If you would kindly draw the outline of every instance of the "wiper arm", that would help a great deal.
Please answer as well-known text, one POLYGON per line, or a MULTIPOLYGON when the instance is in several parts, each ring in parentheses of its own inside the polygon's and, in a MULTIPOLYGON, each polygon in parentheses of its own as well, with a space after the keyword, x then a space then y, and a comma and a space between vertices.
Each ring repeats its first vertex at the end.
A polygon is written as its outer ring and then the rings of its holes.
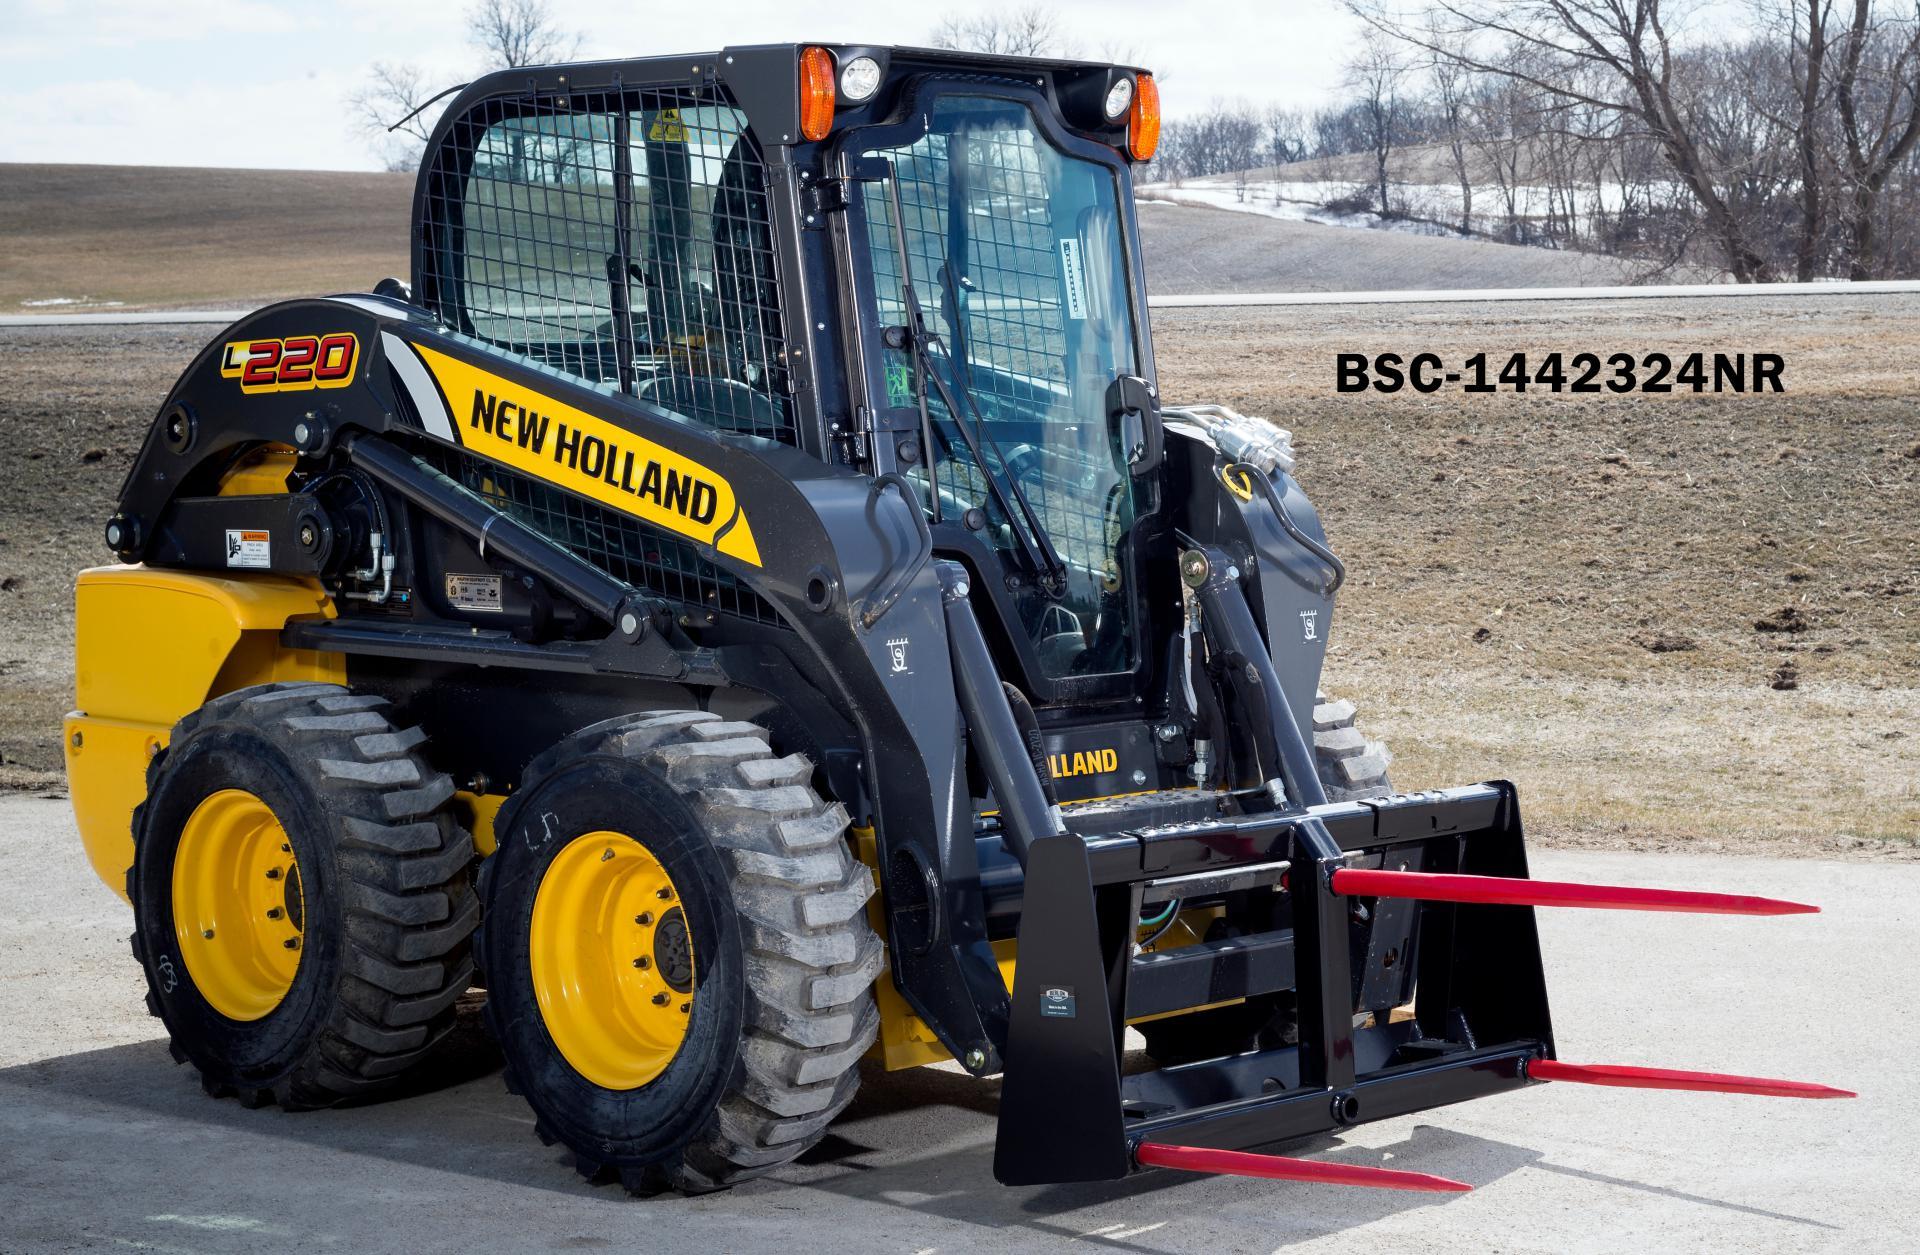
POLYGON ((1049 586, 1061 587, 1067 571, 1041 520, 1016 479, 1006 472, 1005 456, 986 429, 970 391, 965 391, 966 405, 964 411, 933 362, 928 346, 939 341, 927 328, 924 312, 911 276, 911 260, 904 229, 904 215, 896 177, 887 178, 890 197, 901 288, 908 321, 903 329, 905 346, 913 356, 918 386, 917 390, 934 520, 940 520, 939 488, 933 468, 932 427, 927 398, 927 383, 933 384, 1000 508, 1010 522, 1028 559, 1049 586), (995 456, 991 461, 985 456, 981 442, 983 437, 995 456))
POLYGON ((1067 571, 1044 525, 1016 478, 1006 471, 1006 456, 986 429, 970 391, 963 392, 966 402, 964 411, 938 371, 933 368, 927 345, 939 343, 938 337, 924 332, 910 334, 915 354, 923 360, 923 377, 931 380, 1004 514, 1009 518, 1027 556, 1051 589, 1061 587, 1067 571), (994 455, 990 461, 983 452, 982 439, 994 455))

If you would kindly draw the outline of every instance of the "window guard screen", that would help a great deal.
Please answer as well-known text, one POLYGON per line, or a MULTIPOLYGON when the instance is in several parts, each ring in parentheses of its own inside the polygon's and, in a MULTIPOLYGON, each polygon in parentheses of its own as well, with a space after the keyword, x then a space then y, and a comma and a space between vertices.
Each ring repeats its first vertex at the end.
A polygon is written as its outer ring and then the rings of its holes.
POLYGON ((455 123, 438 154, 424 214, 419 286, 424 301, 444 319, 479 338, 587 380, 616 387, 708 426, 795 443, 763 162, 743 116, 713 89, 671 88, 484 101, 455 123))

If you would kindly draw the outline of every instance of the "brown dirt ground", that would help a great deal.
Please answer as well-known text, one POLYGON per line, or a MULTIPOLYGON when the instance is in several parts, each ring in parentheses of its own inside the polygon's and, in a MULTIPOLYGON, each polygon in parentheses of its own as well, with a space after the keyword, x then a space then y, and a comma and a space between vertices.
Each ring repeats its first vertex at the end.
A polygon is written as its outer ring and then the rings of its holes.
POLYGON ((1531 830, 1559 843, 1714 849, 1789 846, 1913 854, 1920 831, 1920 419, 1915 416, 1920 299, 1831 297, 1790 302, 1762 298, 1193 311, 1155 315, 1159 372, 1167 397, 1221 400, 1295 430, 1303 479, 1351 573, 1334 626, 1326 685, 1360 704, 1364 728, 1391 743, 1402 788, 1504 776, 1520 785, 1531 830), (1760 350, 1784 354, 1786 393, 1775 396, 1334 395, 1333 354, 1428 351, 1457 363, 1469 354, 1760 350), (1788 606, 1800 612, 1802 631, 1759 631, 1788 606), (1798 688, 1779 692, 1769 681, 1783 665, 1797 670, 1798 688))
MULTIPOLYGON (((1327 686, 1361 704, 1363 727, 1392 744, 1395 782, 1411 789, 1503 776, 1521 785, 1532 835, 1556 844, 1829 851, 1913 858, 1920 823, 1920 381, 1909 364, 1920 351, 1920 298, 1831 297, 1808 300, 1743 299, 1162 311, 1155 318, 1160 375, 1169 398, 1223 401, 1294 429, 1301 471, 1351 572, 1333 634, 1327 686), (1334 395, 1335 353, 1517 351, 1771 351, 1786 355, 1782 396, 1334 395), (1798 631, 1760 631, 1792 606, 1798 631), (1778 668, 1797 670, 1797 689, 1770 688, 1778 668)), ((97 537, 131 456, 175 374, 209 337, 207 328, 0 330, 0 776, 0 786, 59 788, 58 720, 71 701, 71 577, 107 556, 97 537)))

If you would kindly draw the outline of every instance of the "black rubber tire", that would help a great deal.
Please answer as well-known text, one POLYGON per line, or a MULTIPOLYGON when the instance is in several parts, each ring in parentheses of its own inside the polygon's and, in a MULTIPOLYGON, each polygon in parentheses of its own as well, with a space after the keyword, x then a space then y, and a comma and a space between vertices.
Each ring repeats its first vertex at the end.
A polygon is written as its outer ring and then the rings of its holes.
POLYGON ((1355 726, 1355 707, 1351 701, 1329 699, 1321 692, 1317 697, 1313 718, 1314 746, 1317 773, 1330 801, 1344 801, 1389 796, 1393 791, 1387 775, 1392 756, 1383 742, 1366 738, 1355 726))
MULTIPOLYGON (((1164 1067, 1281 1045, 1297 1038, 1292 994, 1279 994, 1222 1008, 1149 1022, 1138 1027, 1146 1043, 1146 1053, 1164 1067)), ((1367 740, 1355 726, 1355 707, 1350 701, 1330 699, 1323 692, 1317 695, 1313 718, 1316 771, 1330 802, 1389 796, 1393 792, 1386 772, 1392 757, 1383 742, 1367 740)))
POLYGON ((581 731, 536 758, 498 820, 499 848, 481 869, 484 920, 476 944, 489 992, 485 1018, 505 1056, 507 1085, 532 1106, 540 1139, 570 1148, 579 1172, 596 1183, 618 1180, 634 1193, 703 1193, 732 1186, 789 1162, 816 1143, 858 1089, 858 1062, 877 1035, 878 1016, 871 988, 885 955, 864 914, 873 879, 844 840, 847 813, 814 793, 812 764, 802 755, 774 756, 765 728, 696 710, 629 715, 581 731), (546 1029, 533 987, 528 946, 533 904, 547 865, 573 840, 603 829, 639 838, 677 885, 698 960, 688 1035, 663 1073, 635 1090, 597 1086, 570 1066, 546 1029))
POLYGON ((136 920, 131 946, 148 979, 148 1009, 166 1025, 175 1061, 193 1063, 208 1094, 236 1097, 249 1107, 275 1102, 288 1109, 320 1108, 374 1097, 425 1058, 453 1023, 453 1003, 472 983, 468 939, 479 917, 472 886, 473 842, 446 810, 454 786, 414 752, 426 734, 393 727, 384 713, 386 700, 325 683, 259 685, 219 697, 179 721, 166 748, 149 764, 147 797, 133 812, 135 856, 126 881, 136 920), (277 1007, 256 1021, 234 1021, 213 1008, 196 988, 186 963, 176 956, 172 890, 174 858, 186 820, 207 795, 224 788, 246 789, 268 805, 286 832, 300 871, 306 909, 300 957, 293 984, 277 1007))

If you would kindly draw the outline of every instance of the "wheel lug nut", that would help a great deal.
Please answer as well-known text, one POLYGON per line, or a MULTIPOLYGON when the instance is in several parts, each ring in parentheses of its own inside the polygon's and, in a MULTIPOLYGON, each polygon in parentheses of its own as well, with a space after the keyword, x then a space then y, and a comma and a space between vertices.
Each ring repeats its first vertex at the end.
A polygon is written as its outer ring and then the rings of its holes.
POLYGON ((281 907, 272 907, 267 910, 266 914, 268 919, 275 920, 281 919, 284 913, 281 907))
POLYGON ((601 862, 609 861, 614 858, 614 850, 610 847, 603 851, 601 858, 601 862))
POLYGON ((202 934, 204 939, 213 939, 215 935, 214 929, 205 929, 202 934))
POLYGON ((645 970, 651 967, 650 959, 644 955, 633 960, 633 965, 636 969, 645 970))
POLYGON ((653 922, 653 916, 651 912, 643 912, 636 916, 634 922, 638 925, 643 927, 648 926, 653 922))
POLYGON ((664 901, 672 899, 674 895, 672 887, 663 887, 657 891, 657 897, 664 901))
POLYGON ((680 1005, 679 1010, 684 1014, 690 1011, 690 1002, 682 1002, 680 1005))
POLYGON ((283 943, 284 948, 291 950, 299 948, 299 938, 288 938, 283 943))
POLYGON ((281 879, 283 874, 281 869, 277 867, 266 869, 266 877, 271 880, 277 880, 281 879))
POLYGON ((291 848, 289 843, 285 843, 283 842, 280 847, 281 851, 287 853, 291 853, 291 848))
POLYGON ((665 1006, 669 1001, 669 996, 663 992, 653 996, 652 1001, 655 1005, 665 1006))

